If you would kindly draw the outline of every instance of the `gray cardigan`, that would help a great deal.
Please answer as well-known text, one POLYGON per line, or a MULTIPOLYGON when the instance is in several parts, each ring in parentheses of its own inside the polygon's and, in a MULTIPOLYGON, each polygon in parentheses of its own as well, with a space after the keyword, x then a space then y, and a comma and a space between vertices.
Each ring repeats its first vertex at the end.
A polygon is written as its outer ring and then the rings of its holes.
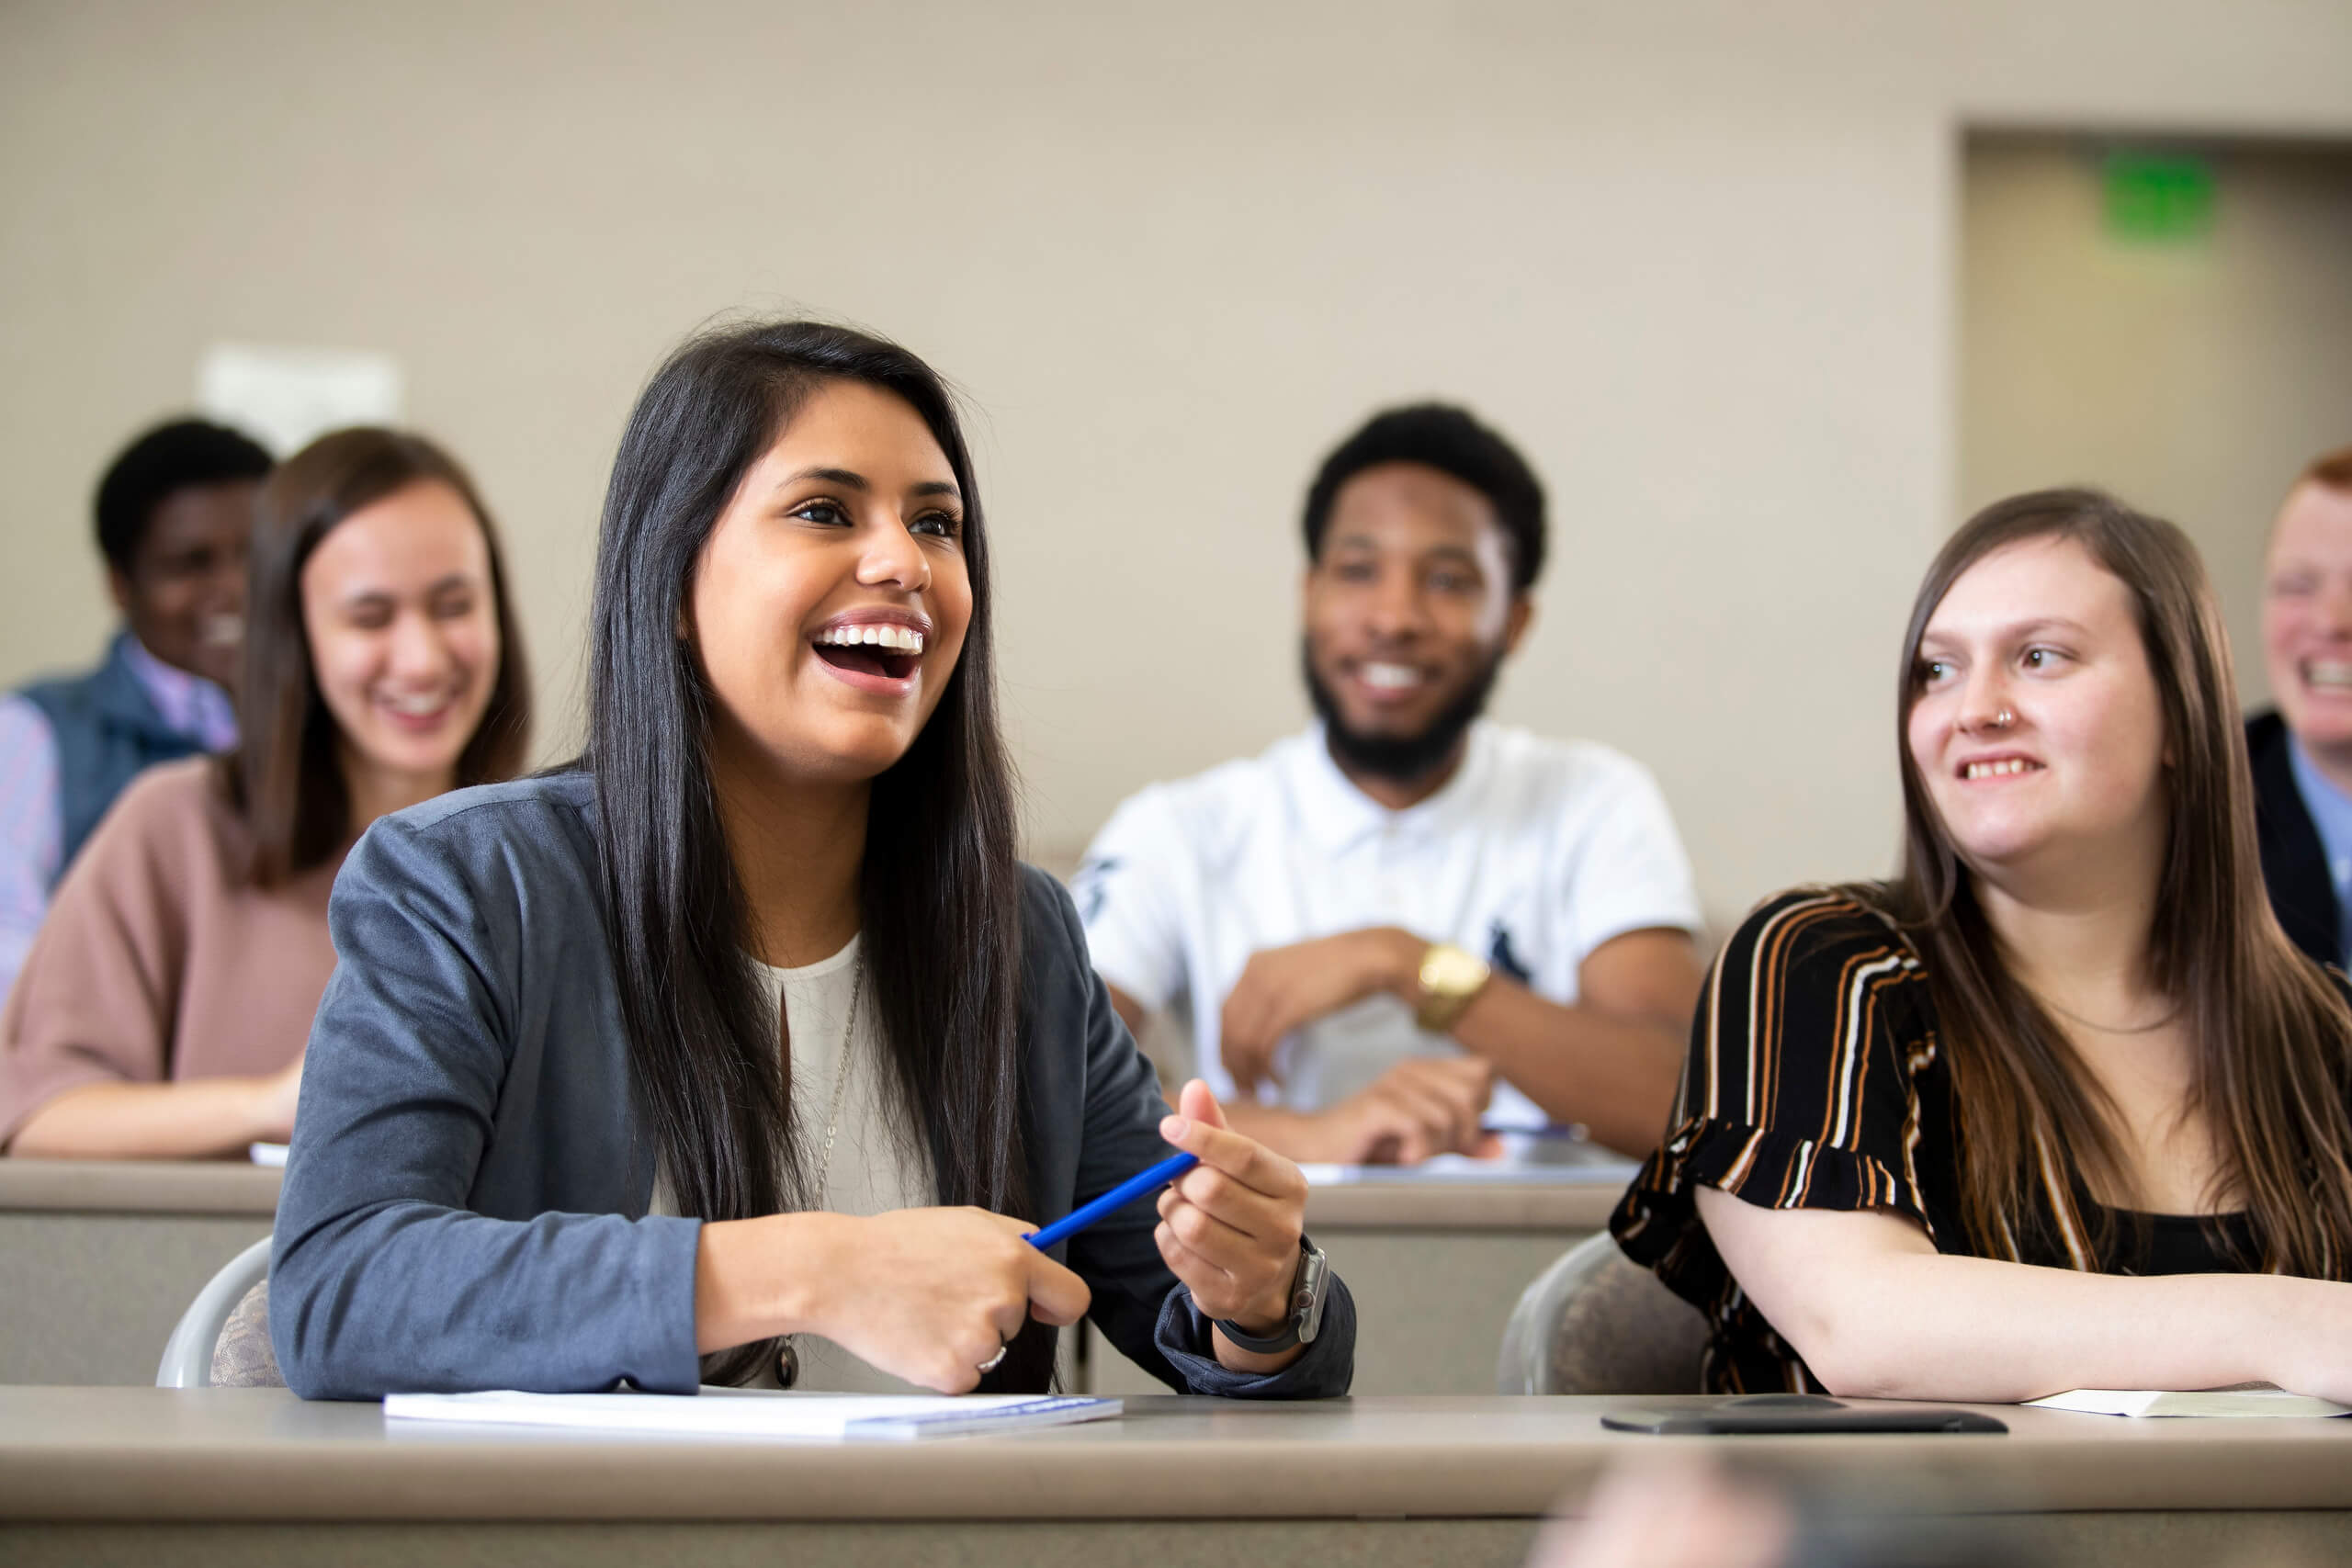
MULTIPOLYGON (((306 1397, 373 1398, 391 1391, 605 1389, 623 1378, 649 1390, 690 1392, 697 1383, 694 1295, 698 1219, 648 1216, 654 1167, 637 1104, 604 924, 593 780, 576 773, 458 792, 377 822, 352 851, 333 891, 330 925, 339 962, 313 1024, 273 1247, 269 1322, 276 1353, 289 1386, 306 1397)), ((1056 1217, 1166 1156, 1156 1124, 1167 1110, 1151 1074, 1091 971, 1072 904, 1057 882, 1029 869, 1023 895, 1023 1081, 1031 1107, 1030 1186, 1039 1222, 1056 1217)), ((1064 1259, 1091 1288, 1091 1316, 1125 1356, 1182 1392, 1272 1397, 1341 1395, 1351 1377, 1354 1313, 1335 1280, 1319 1337, 1297 1362, 1268 1378, 1233 1373, 1215 1362, 1207 1324, 1157 1253, 1154 1205, 1139 1201, 1070 1240, 1064 1259)))

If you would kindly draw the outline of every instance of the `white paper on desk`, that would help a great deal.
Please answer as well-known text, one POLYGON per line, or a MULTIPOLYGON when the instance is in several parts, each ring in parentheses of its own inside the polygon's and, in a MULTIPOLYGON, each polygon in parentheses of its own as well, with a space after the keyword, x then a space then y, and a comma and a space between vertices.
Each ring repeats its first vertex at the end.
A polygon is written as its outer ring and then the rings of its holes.
POLYGON ((823 1395, 755 1390, 710 1389, 694 1396, 629 1393, 560 1394, 503 1391, 448 1394, 393 1393, 383 1402, 390 1419, 589 1428, 617 1432, 741 1437, 891 1440, 1016 1430, 1120 1416, 1121 1400, 1035 1395, 937 1397, 823 1395))
POLYGON ((2138 1417, 2195 1417, 2220 1418, 2279 1417, 2330 1417, 2352 1415, 2352 1408, 2325 1399, 2290 1393, 2265 1383, 2201 1391, 2076 1389, 2027 1402, 2035 1406, 2084 1413, 2138 1417))
POLYGON ((282 1168, 287 1165, 289 1147, 288 1144, 269 1142, 254 1142, 249 1145, 249 1158, 254 1166, 282 1168))
POLYGON ((1441 1155, 1416 1166, 1360 1166, 1302 1162, 1299 1168, 1311 1185, 1485 1185, 1510 1186, 1591 1185, 1625 1187, 1638 1175, 1640 1165, 1626 1160, 1581 1164, 1530 1164, 1474 1159, 1455 1155, 1441 1155))

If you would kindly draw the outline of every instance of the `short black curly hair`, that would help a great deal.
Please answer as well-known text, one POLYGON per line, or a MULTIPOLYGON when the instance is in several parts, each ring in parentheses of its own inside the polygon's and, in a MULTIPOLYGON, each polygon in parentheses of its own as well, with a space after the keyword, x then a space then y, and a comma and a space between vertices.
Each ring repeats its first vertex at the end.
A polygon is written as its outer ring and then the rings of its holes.
POLYGON ((134 558, 157 509, 171 494, 187 488, 266 479, 275 465, 270 454, 250 437, 232 428, 198 419, 180 419, 156 426, 138 437, 115 458, 98 483, 95 500, 96 538, 111 567, 127 575, 132 570, 134 558))
POLYGON ((1527 462, 1507 440, 1463 408, 1433 401, 1384 410, 1350 436, 1327 457, 1306 495, 1303 523, 1309 560, 1317 560, 1336 495, 1348 480, 1364 469, 1388 462, 1412 462, 1440 470, 1478 490, 1488 499, 1511 546, 1514 593, 1526 592, 1540 575, 1546 550, 1545 499, 1543 486, 1527 462))

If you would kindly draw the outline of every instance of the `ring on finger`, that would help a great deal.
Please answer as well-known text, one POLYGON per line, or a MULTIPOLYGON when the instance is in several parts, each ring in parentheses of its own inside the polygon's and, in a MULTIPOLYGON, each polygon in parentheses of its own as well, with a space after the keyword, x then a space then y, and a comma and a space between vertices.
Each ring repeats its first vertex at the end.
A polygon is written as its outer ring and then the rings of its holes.
POLYGON ((983 1374, 990 1373, 1003 1361, 1009 1349, 1009 1340, 1001 1343, 996 1352, 984 1362, 978 1364, 977 1371, 983 1374))

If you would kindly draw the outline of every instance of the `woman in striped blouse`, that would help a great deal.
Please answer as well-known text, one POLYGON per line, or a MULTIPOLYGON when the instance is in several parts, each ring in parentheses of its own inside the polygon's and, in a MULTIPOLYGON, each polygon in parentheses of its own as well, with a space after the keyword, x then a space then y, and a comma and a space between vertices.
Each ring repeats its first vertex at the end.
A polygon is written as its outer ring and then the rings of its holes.
POLYGON ((2024 495, 1986 509, 1953 536, 1928 573, 1904 641, 1899 712, 1907 832, 1903 874, 1891 884, 1795 890, 1765 902, 1724 947, 1703 996, 1670 1130, 1611 1223, 1623 1247, 1710 1315, 1709 1385, 1984 1401, 2022 1400, 2074 1386, 2199 1388, 2257 1380, 2352 1402, 2352 1011, 2342 977, 2301 957, 2277 926, 2264 896, 2228 649, 2211 587, 2187 537, 2097 491, 2024 495))

